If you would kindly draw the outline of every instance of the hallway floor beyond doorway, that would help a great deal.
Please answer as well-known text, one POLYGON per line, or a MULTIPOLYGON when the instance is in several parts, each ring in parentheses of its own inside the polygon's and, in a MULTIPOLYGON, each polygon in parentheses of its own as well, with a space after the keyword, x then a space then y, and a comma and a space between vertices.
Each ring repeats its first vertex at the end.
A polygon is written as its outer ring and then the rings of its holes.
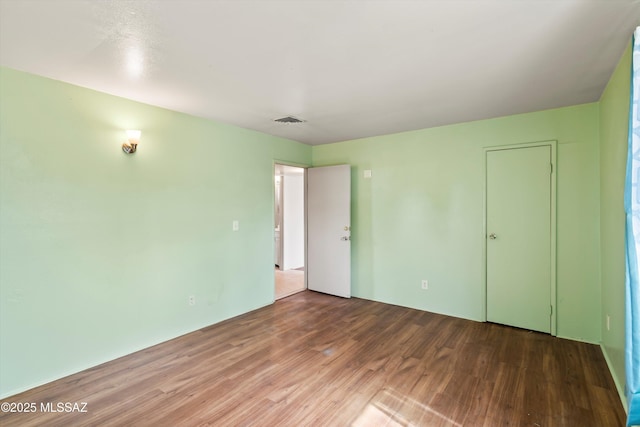
POLYGON ((276 300, 292 295, 305 289, 304 280, 304 270, 287 270, 283 271, 276 268, 275 273, 276 290, 275 295, 276 300))

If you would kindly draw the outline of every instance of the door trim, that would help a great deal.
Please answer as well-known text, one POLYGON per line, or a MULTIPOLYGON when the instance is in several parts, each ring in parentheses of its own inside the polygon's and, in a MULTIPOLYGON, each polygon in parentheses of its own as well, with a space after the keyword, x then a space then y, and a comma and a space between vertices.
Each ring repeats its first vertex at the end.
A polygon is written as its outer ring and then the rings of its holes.
POLYGON ((551 267, 550 300, 550 308, 551 312, 550 321, 550 330, 552 336, 557 336, 557 296, 556 279, 557 275, 556 256, 556 188, 557 166, 557 140, 549 140, 545 141, 511 144, 507 145, 489 146, 483 148, 483 174, 484 178, 483 187, 483 210, 482 249, 482 279, 483 283, 482 290, 482 319, 487 323, 487 251, 486 247, 487 237, 487 156, 488 152, 505 150, 529 148, 544 146, 549 146, 551 150, 551 172, 550 189, 551 199, 550 204, 551 214, 550 263, 551 267))

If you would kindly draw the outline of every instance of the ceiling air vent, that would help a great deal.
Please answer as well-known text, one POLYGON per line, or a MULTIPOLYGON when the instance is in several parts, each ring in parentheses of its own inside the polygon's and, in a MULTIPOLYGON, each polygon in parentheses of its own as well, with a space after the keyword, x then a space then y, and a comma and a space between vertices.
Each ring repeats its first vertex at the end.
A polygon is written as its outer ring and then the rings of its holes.
POLYGON ((277 119, 274 119, 275 122, 284 123, 302 123, 306 121, 304 120, 302 120, 292 116, 288 116, 286 117, 281 118, 277 119))

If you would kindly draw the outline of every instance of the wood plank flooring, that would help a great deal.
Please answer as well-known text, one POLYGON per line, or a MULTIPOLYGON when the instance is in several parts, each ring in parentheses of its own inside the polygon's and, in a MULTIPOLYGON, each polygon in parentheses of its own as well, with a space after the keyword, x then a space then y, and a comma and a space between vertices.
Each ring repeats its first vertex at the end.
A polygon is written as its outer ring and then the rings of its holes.
POLYGON ((1 402, 35 402, 39 412, 31 414, 0 413, 1 426, 134 426, 540 426, 623 426, 625 414, 599 347, 499 325, 475 322, 353 298, 345 299, 304 291, 263 308, 6 399, 1 402), (41 413, 41 403, 87 402, 86 413, 41 413))

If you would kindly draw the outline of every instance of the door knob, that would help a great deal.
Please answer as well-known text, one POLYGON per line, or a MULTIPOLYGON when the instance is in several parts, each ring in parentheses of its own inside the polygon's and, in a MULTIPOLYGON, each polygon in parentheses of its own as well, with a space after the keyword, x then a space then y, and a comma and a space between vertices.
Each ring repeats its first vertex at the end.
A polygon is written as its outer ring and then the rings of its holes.
POLYGON ((349 231, 350 229, 350 227, 349 226, 345 226, 344 229, 344 231, 349 231))
POLYGON ((489 236, 489 237, 491 240, 495 240, 497 237, 498 236, 494 233, 491 233, 489 236))

